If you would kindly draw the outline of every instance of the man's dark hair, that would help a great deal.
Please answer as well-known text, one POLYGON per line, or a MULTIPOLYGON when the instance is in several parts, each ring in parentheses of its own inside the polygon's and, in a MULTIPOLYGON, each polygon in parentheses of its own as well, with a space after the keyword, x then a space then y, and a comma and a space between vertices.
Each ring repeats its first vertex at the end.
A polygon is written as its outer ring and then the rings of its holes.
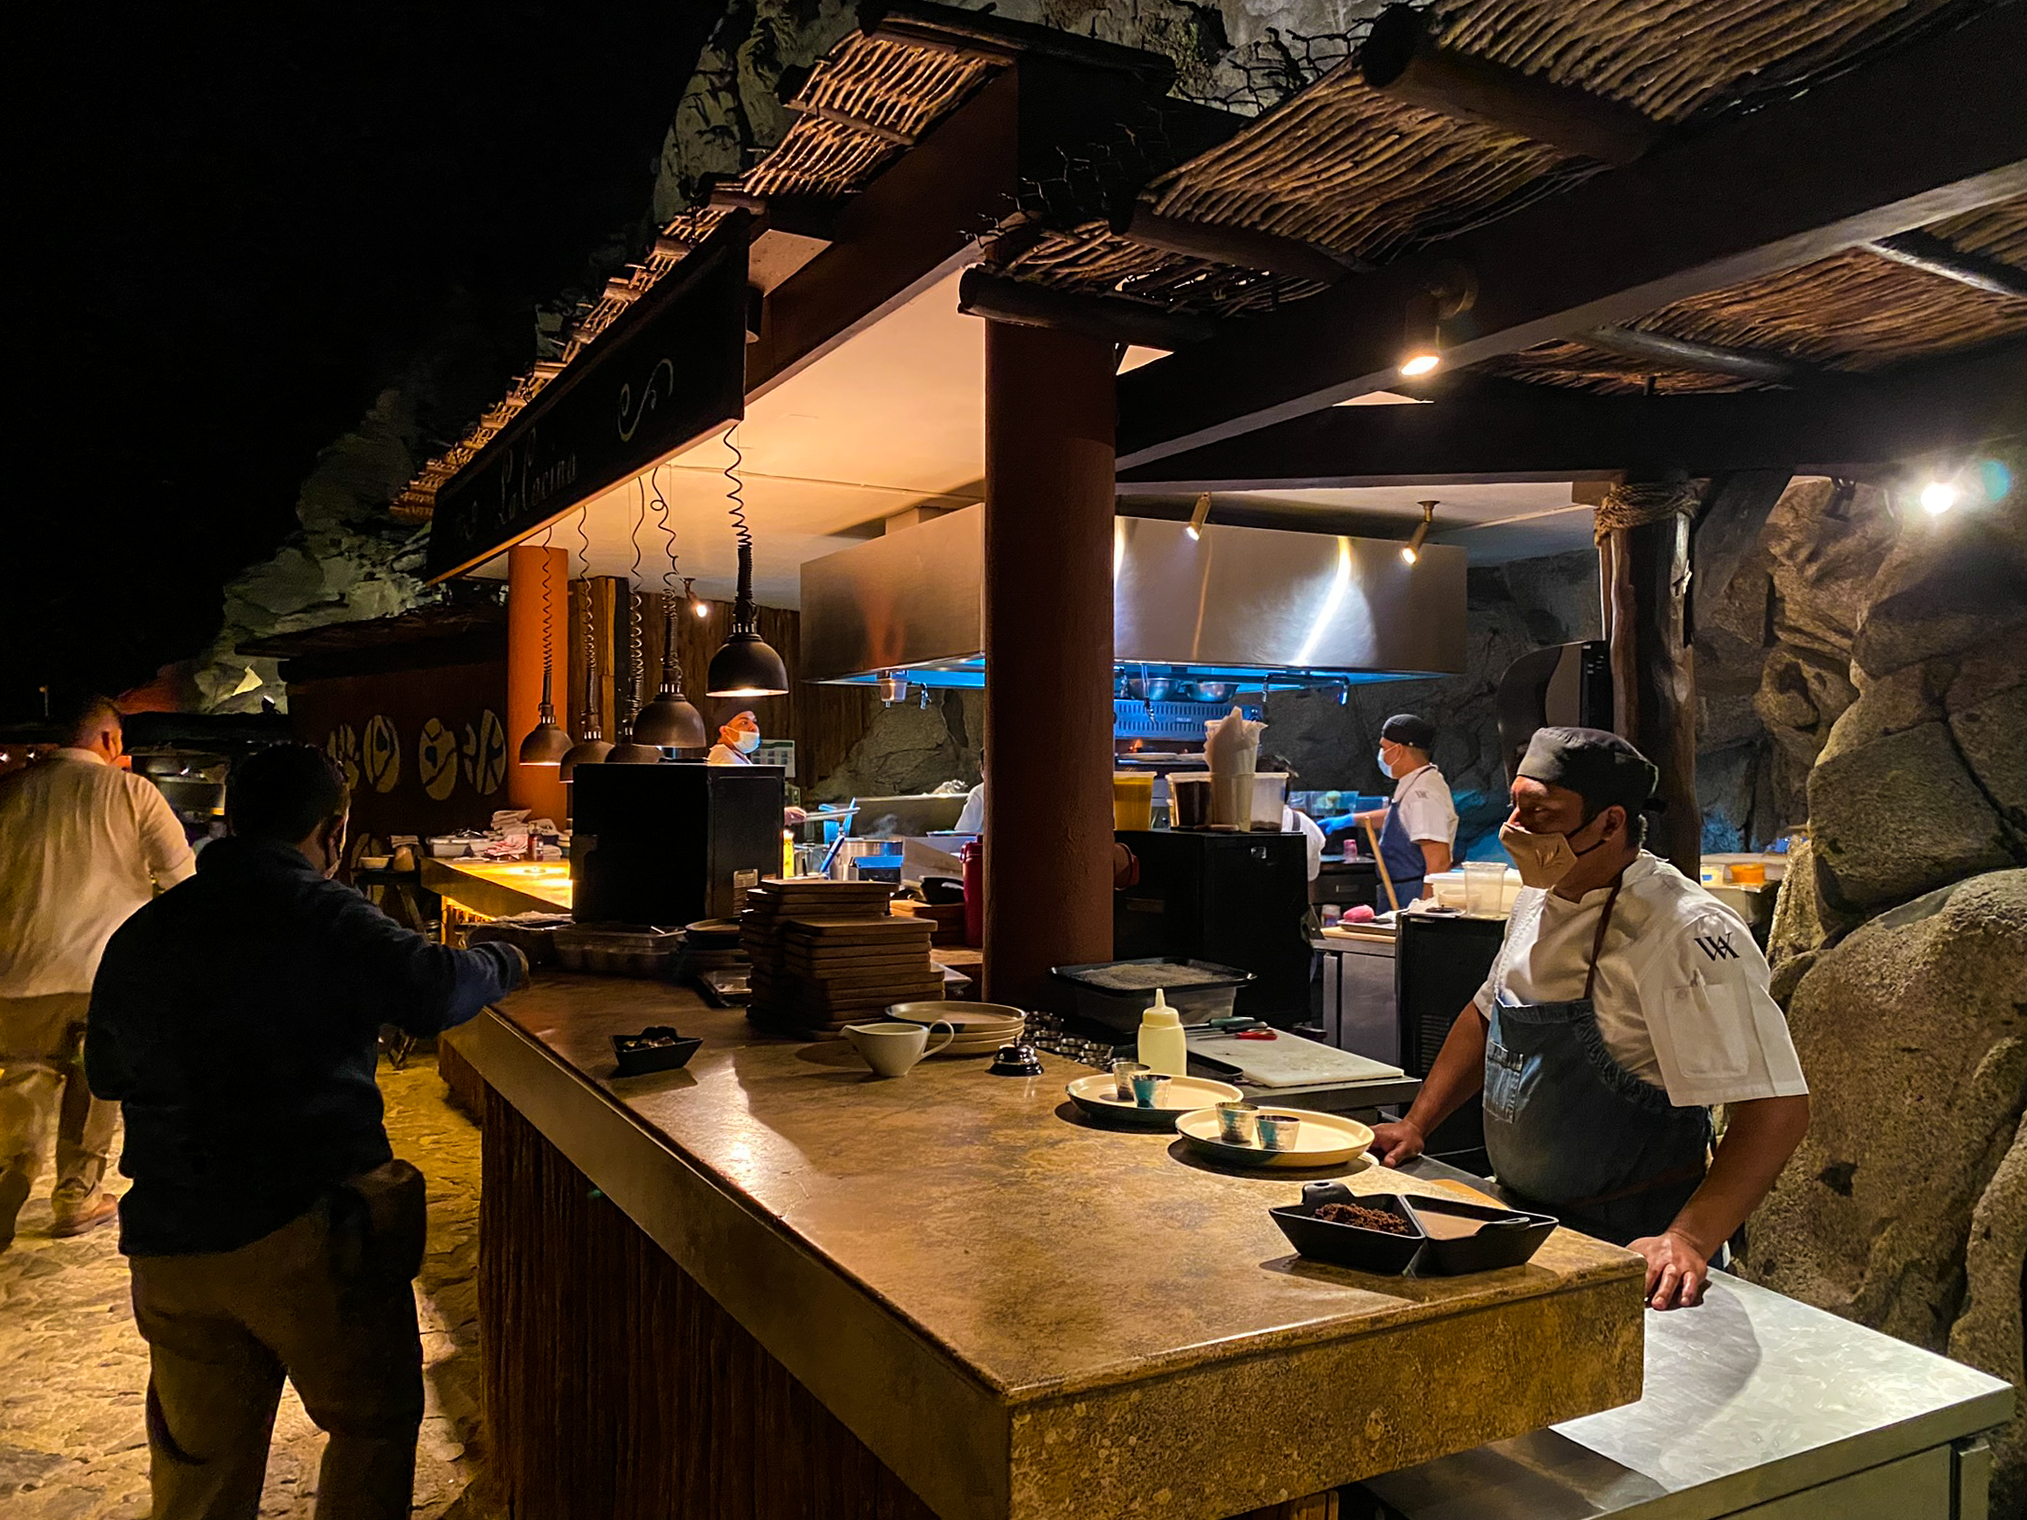
POLYGON ((347 811, 350 791, 335 764, 323 751, 304 744, 280 744, 257 752, 239 763, 229 780, 226 803, 228 825, 233 835, 294 843, 304 840, 326 821, 347 811))
POLYGON ((122 715, 114 700, 102 694, 94 693, 77 698, 62 705, 54 715, 61 741, 67 745, 87 744, 96 739, 109 720, 115 727, 120 725, 122 715))

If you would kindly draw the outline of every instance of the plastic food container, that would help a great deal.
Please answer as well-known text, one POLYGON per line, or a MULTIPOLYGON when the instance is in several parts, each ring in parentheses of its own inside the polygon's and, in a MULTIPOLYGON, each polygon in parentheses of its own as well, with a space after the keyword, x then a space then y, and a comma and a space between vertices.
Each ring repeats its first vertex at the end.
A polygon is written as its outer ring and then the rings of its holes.
POLYGON ((1209 827, 1211 818, 1211 778, 1207 772, 1193 774, 1172 774, 1167 778, 1171 797, 1171 828, 1201 830, 1209 827))
POLYGON ((1503 884, 1505 868, 1501 862, 1481 861, 1468 861, 1462 867, 1465 885, 1465 911, 1474 915, 1494 916, 1503 911, 1503 884))
POLYGON ((553 940, 558 960, 565 970, 648 979, 665 977, 683 937, 671 928, 573 925, 556 931, 553 940))
POLYGON ((1114 825, 1118 831, 1146 831, 1152 828, 1154 778, 1153 773, 1114 771, 1113 782, 1114 825))
POLYGON ((1253 831, 1282 832, 1289 774, 1284 772, 1257 772, 1253 775, 1250 819, 1253 831))
POLYGON ((1185 1025, 1200 1024, 1232 1013, 1238 989, 1255 978, 1249 971, 1185 958, 1155 957, 1052 968, 1052 975, 1074 988, 1076 1015, 1121 1030, 1136 1030, 1158 987, 1185 1025))

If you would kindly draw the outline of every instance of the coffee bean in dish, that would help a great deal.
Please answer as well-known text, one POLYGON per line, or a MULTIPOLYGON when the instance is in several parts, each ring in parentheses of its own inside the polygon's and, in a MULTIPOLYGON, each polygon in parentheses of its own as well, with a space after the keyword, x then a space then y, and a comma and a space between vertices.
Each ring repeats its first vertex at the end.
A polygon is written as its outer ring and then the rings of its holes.
POLYGON ((1350 1225, 1360 1228, 1400 1235, 1411 1234, 1411 1227, 1406 1219, 1389 1211, 1356 1204, 1332 1202, 1320 1205, 1314 1209, 1312 1217, 1327 1222, 1350 1225))

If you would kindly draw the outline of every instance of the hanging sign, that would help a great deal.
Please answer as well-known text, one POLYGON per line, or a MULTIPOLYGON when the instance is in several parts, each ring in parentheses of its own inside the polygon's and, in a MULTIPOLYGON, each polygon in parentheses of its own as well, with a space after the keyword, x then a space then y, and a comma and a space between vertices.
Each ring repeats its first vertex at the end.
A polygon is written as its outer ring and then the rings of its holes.
POLYGON ((439 581, 483 562, 567 509, 743 416, 749 214, 735 211, 549 385, 436 495, 427 558, 428 578, 439 581))

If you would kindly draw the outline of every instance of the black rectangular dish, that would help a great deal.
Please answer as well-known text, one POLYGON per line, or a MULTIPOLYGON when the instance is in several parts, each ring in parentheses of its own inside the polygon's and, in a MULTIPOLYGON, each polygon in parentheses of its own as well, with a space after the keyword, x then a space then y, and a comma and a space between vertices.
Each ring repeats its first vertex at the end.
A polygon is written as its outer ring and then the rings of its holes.
POLYGON ((1417 1196, 1408 1200, 1408 1207, 1427 1239, 1414 1266, 1418 1276, 1448 1276, 1518 1266, 1530 1260, 1558 1223, 1550 1216, 1441 1198, 1417 1196), (1475 1233, 1464 1235, 1447 1234, 1443 1222, 1482 1221, 1475 1233))
POLYGON ((1390 1194, 1354 1195, 1344 1184, 1325 1182, 1305 1185, 1302 1204, 1275 1208, 1269 1211, 1278 1228, 1301 1256, 1383 1276, 1403 1274, 1425 1244, 1425 1232, 1402 1196, 1390 1194), (1401 1234, 1317 1217, 1317 1211, 1332 1205, 1351 1205, 1385 1213, 1401 1220, 1406 1227, 1401 1234))
POLYGON ((636 1035, 613 1035, 611 1041, 617 1063, 617 1076, 632 1076, 677 1069, 685 1066, 702 1042, 698 1037, 681 1037, 674 1028, 667 1026, 649 1026, 636 1035))

